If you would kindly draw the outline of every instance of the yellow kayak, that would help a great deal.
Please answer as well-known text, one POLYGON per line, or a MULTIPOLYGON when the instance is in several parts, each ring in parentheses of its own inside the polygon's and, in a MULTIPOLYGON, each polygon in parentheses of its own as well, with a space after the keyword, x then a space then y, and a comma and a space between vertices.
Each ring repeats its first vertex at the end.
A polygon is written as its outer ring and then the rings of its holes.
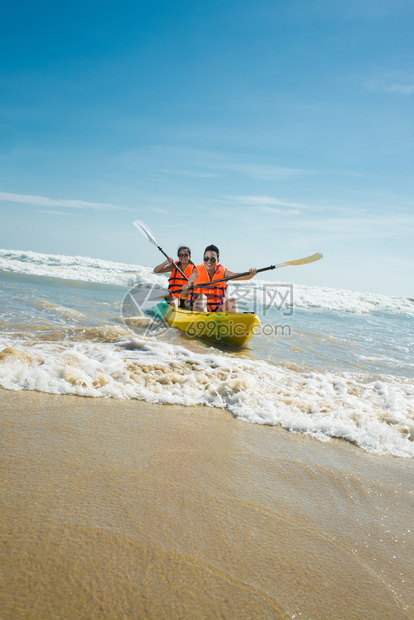
POLYGON ((189 336, 204 338, 219 343, 229 344, 235 346, 240 347, 246 344, 255 334, 260 323, 259 318, 253 313, 230 313, 208 312, 197 312, 179 308, 175 309, 164 300, 152 309, 153 313, 157 316, 163 318, 170 326, 178 328, 189 336))

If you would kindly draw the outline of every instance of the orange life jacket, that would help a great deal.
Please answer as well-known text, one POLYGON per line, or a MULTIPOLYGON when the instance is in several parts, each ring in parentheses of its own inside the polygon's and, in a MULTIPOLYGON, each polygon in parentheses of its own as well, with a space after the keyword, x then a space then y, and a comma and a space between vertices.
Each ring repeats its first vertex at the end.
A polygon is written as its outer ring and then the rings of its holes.
POLYGON ((227 287, 227 282, 222 282, 215 286, 201 287, 197 287, 197 282, 207 282, 221 279, 225 276, 226 268, 220 264, 216 266, 216 270, 211 280, 204 263, 196 267, 198 273, 198 277, 194 285, 194 288, 191 300, 191 304, 192 306, 197 295, 204 294, 207 296, 207 310, 210 312, 214 312, 224 303, 227 287))
MULTIPOLYGON (((170 295, 180 298, 181 294, 180 289, 188 282, 181 274, 176 267, 179 263, 179 261, 175 261, 171 275, 169 278, 168 288, 170 295)), ((189 278, 193 271, 195 267, 194 263, 190 260, 188 265, 184 271, 182 270, 185 275, 189 278)))

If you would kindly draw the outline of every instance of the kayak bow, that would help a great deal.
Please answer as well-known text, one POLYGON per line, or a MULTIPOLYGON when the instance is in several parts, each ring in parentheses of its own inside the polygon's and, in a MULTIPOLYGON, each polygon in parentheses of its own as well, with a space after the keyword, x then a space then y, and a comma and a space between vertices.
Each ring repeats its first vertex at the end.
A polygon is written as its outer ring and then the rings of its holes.
POLYGON ((244 346, 255 334, 260 323, 259 318, 253 313, 231 313, 209 312, 198 312, 180 308, 176 310, 164 300, 151 309, 156 317, 163 318, 171 327, 175 327, 192 337, 198 337, 222 344, 228 344, 239 347, 244 346))

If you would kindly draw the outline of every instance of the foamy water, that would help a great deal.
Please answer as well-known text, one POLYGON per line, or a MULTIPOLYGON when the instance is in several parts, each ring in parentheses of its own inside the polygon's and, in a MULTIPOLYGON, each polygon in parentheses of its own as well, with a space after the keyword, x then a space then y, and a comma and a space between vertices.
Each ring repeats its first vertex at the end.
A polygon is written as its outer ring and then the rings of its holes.
MULTIPOLYGON (((414 410, 412 304, 409 300, 342 290, 295 286, 293 298, 295 312, 291 314, 284 309, 268 311, 256 299, 258 315, 269 325, 283 322, 290 327, 291 335, 265 334, 255 337, 248 349, 240 351, 222 350, 203 342, 191 340, 172 329, 154 336, 146 335, 144 328, 133 329, 121 321, 120 308, 128 287, 138 282, 165 284, 166 279, 155 276, 148 267, 128 265, 80 257, 67 257, 1 250, 0 254, 2 302, 0 308, 0 386, 16 390, 36 390, 56 394, 74 394, 82 397, 136 399, 162 404, 203 405, 226 408, 237 418, 254 423, 282 426, 290 431, 309 434, 322 441, 335 437, 345 439, 372 453, 414 457, 414 410)), ((262 289, 257 280, 251 288, 262 289)))
POLYGON ((132 286, 136 281, 137 277, 149 282, 158 282, 157 277, 152 274, 152 269, 147 267, 79 256, 49 255, 28 251, 0 250, 0 270, 11 273, 50 277, 59 279, 102 284, 132 286))
MULTIPOLYGON (((76 256, 50 255, 29 251, 7 250, 0 249, 0 270, 9 273, 24 274, 84 282, 132 287, 136 282, 142 282, 150 284, 165 284, 166 280, 152 273, 152 267, 115 262, 107 260, 76 256)), ((414 300, 402 297, 392 297, 383 295, 323 287, 311 287, 303 285, 295 285, 294 307, 308 309, 322 309, 353 313, 369 313, 375 311, 383 311, 414 316, 414 300)), ((274 281, 260 280, 260 286, 255 279, 250 285, 254 288, 268 284, 274 284, 274 281)))

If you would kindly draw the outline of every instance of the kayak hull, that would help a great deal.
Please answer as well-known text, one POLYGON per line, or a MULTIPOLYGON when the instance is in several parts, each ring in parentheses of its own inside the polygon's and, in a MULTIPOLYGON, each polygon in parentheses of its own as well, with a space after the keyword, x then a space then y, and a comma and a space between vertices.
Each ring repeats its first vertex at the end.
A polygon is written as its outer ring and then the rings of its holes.
POLYGON ((153 308, 153 313, 157 316, 164 319, 171 327, 178 328, 189 336, 203 338, 217 343, 230 345, 240 347, 244 346, 255 334, 260 323, 260 321, 256 315, 252 313, 230 313, 208 312, 196 312, 184 309, 174 309, 165 300, 153 308))

